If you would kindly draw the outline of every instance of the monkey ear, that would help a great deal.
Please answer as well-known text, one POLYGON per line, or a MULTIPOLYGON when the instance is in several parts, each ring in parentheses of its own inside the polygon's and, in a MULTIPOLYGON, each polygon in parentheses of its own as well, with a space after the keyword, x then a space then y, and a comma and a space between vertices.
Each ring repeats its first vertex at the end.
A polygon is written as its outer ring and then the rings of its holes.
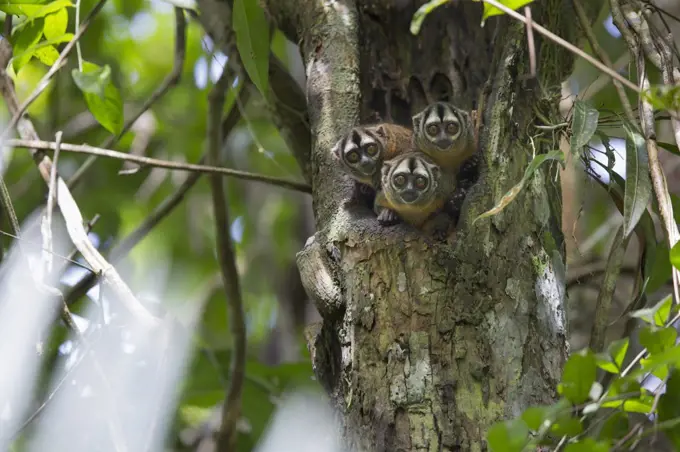
POLYGON ((437 164, 431 163, 430 165, 429 163, 430 170, 432 174, 434 179, 437 180, 440 178, 441 174, 441 169, 437 164))
POLYGON ((390 162, 391 161, 384 161, 382 166, 381 169, 381 176, 383 177, 387 177, 391 169, 392 165, 390 162))
POLYGON ((374 130, 377 135, 383 138, 383 139, 387 137, 387 134, 385 128, 382 124, 379 124, 374 130))
POLYGON ((421 122, 424 116, 424 110, 412 117, 412 127, 414 132, 415 132, 419 131, 421 122))
POLYGON ((341 142, 340 140, 332 147, 331 151, 334 156, 339 159, 340 159, 340 151, 341 145, 340 147, 341 142))

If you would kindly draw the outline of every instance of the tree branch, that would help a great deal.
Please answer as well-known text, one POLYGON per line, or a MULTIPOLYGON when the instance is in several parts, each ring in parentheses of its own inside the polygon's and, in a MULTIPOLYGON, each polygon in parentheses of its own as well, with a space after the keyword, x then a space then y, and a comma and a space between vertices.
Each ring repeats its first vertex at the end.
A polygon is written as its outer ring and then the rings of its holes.
MULTIPOLYGON (((177 85, 180 79, 185 60, 186 46, 186 21, 182 8, 174 8, 176 21, 175 32, 175 46, 173 63, 173 67, 171 71, 153 94, 149 97, 138 111, 132 117, 128 118, 121 131, 118 135, 111 135, 101 144, 100 148, 108 148, 113 147, 117 143, 139 118, 143 113, 150 109, 153 104, 166 94, 169 89, 177 85)), ((69 179, 68 185, 71 189, 75 187, 85 173, 96 160, 96 156, 90 156, 69 179)))
MULTIPOLYGON (((213 173, 210 178, 216 229, 217 251, 229 312, 229 319, 233 341, 231 368, 231 378, 222 410, 222 420, 217 442, 217 451, 228 452, 234 450, 237 436, 236 426, 240 415, 242 390, 245 373, 246 331, 242 297, 234 248, 230 234, 230 222, 227 202, 224 192, 223 179, 213 173)), ((208 133, 208 161, 215 165, 219 163, 219 153, 222 146, 221 119, 226 93, 230 82, 229 71, 225 68, 220 78, 209 94, 208 133)))
MULTIPOLYGON (((61 143, 61 151, 89 154, 133 162, 148 166, 184 171, 218 174, 253 181, 260 182, 306 193, 311 193, 311 189, 307 184, 280 178, 226 168, 187 163, 176 162, 129 154, 107 149, 98 148, 87 145, 78 145, 61 143)), ((48 150, 56 149, 56 143, 38 140, 31 140, 9 139, 4 143, 9 146, 48 150)))

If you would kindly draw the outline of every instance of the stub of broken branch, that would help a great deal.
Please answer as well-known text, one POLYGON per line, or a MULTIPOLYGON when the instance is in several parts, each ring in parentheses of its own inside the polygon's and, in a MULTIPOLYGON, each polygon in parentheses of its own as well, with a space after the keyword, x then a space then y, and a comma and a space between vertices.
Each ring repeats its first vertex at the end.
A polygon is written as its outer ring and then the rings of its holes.
POLYGON ((314 303, 321 316, 325 319, 334 317, 342 310, 343 306, 341 290, 334 277, 334 273, 331 269, 331 264, 325 255, 319 240, 313 235, 307 242, 303 250, 297 253, 296 258, 297 264, 300 274, 302 284, 307 294, 314 303))

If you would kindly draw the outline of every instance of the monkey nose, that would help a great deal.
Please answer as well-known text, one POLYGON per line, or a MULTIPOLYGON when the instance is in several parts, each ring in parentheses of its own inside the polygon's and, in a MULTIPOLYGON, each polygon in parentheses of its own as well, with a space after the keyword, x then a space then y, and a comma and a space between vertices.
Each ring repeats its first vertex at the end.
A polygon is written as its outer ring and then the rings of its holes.
POLYGON ((401 196, 403 200, 409 203, 415 201, 418 195, 417 194, 414 190, 407 190, 403 192, 402 192, 401 196))
POLYGON ((375 170, 375 164, 373 161, 366 159, 361 162, 360 167, 361 171, 365 173, 366 174, 372 174, 375 170))
POLYGON ((443 149, 444 149, 448 148, 451 144, 451 140, 448 138, 440 138, 436 140, 435 139, 435 144, 438 148, 443 149))

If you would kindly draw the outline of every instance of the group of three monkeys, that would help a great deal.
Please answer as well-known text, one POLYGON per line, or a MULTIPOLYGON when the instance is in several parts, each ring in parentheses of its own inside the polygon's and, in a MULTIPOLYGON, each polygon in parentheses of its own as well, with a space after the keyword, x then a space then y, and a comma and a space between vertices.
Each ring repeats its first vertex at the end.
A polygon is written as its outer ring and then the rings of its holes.
POLYGON ((343 171, 360 184, 364 184, 375 190, 374 210, 381 225, 393 224, 401 220, 418 228, 427 229, 428 220, 443 210, 456 190, 456 177, 462 164, 476 152, 475 135, 470 114, 447 102, 435 102, 413 117, 413 129, 390 123, 381 123, 356 127, 341 137, 332 150, 343 171))

